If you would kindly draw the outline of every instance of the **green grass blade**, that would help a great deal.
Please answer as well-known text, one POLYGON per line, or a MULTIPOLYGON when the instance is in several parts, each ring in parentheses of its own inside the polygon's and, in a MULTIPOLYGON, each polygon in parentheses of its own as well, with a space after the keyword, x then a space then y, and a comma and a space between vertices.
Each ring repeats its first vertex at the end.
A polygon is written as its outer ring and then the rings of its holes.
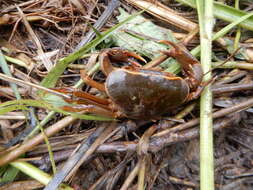
POLYGON ((10 182, 14 181, 19 172, 20 171, 15 168, 9 166, 8 165, 6 169, 3 174, 3 175, 0 180, 0 183, 10 182))
MULTIPOLYGON (((209 83, 204 89, 201 96, 200 103, 200 189, 205 190, 214 190, 214 170, 213 147, 213 132, 212 109, 212 97, 211 86, 209 83)), ((212 77, 211 72, 212 42, 213 18, 213 0, 196 0, 198 15, 200 32, 201 52, 201 63, 204 73, 206 73, 203 78, 204 81, 210 81, 212 77)))
POLYGON ((88 26, 94 31, 97 37, 102 38, 102 36, 100 32, 94 27, 93 26, 93 25, 88 22, 88 26))
MULTIPOLYGON (((218 32, 213 35, 212 40, 216 40, 222 37, 230 31, 231 31, 232 28, 236 26, 240 23, 253 16, 253 13, 249 13, 251 14, 248 14, 238 19, 226 26, 218 32)), ((200 46, 198 46, 194 48, 191 52, 194 56, 197 56, 199 54, 200 50, 200 46)))
MULTIPOLYGON (((223 20, 229 22, 233 22, 234 20, 238 20, 239 18, 244 16, 248 14, 247 12, 240 10, 236 10, 238 9, 225 5, 224 3, 214 2, 214 15, 215 17, 223 20)), ((239 24, 241 27, 249 30, 253 30, 253 18, 249 18, 243 22, 239 24)), ((195 0, 175 0, 181 3, 185 4, 193 8, 196 8, 196 5, 195 0)))
POLYGON ((218 32, 213 36, 213 40, 215 40, 223 36, 228 33, 231 29, 238 25, 240 25, 240 23, 245 22, 245 20, 253 16, 253 13, 249 13, 251 14, 247 14, 239 18, 236 19, 238 20, 233 20, 235 21, 231 23, 218 32))
MULTIPOLYGON (((47 185, 52 178, 50 175, 37 168, 31 164, 27 163, 28 162, 14 161, 16 162, 12 162, 9 164, 27 175, 35 179, 41 183, 45 185, 47 185)), ((62 190, 73 190, 72 188, 64 184, 63 184, 57 189, 62 190)))

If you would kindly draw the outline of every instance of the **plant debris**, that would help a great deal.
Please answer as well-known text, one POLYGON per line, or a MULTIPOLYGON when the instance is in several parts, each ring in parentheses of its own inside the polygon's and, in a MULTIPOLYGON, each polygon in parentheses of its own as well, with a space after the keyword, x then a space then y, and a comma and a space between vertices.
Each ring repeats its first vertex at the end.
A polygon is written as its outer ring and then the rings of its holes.
MULTIPOLYGON (((60 0, 31 0, 27 1, 17 0, 6 1, 0 3, 0 122, 1 129, 0 142, 0 190, 31 189, 90 189, 148 189, 199 189, 200 180, 199 173, 199 126, 200 120, 199 99, 180 105, 158 119, 132 120, 128 118, 114 118, 89 112, 73 112, 61 109, 65 106, 77 106, 87 100, 78 101, 73 94, 54 89, 70 89, 74 92, 83 91, 99 98, 106 98, 105 94, 86 84, 80 77, 80 68, 91 78, 100 83, 104 82, 106 78, 99 65, 99 53, 106 48, 120 47, 137 53, 145 58, 147 65, 140 63, 146 70, 161 60, 160 66, 155 67, 156 71, 164 70, 181 76, 179 64, 173 59, 165 56, 160 52, 168 48, 159 41, 166 40, 183 43, 194 56, 199 59, 198 13, 196 11, 194 1, 171 0, 157 1, 140 0, 136 1, 128 0, 120 1, 116 0, 104 1, 74 0, 66 1, 60 0)), ((253 128, 252 112, 253 100, 252 61, 253 17, 249 15, 253 8, 253 3, 248 0, 240 0, 240 10, 236 9, 233 1, 214 2, 216 22, 213 33, 220 36, 213 41, 212 58, 212 71, 213 80, 206 83, 212 85, 213 99, 213 110, 215 189, 253 189, 253 164, 252 160, 253 128), (224 27, 243 18, 233 29, 224 27)), ((115 67, 124 67, 126 63, 115 63, 115 67)))

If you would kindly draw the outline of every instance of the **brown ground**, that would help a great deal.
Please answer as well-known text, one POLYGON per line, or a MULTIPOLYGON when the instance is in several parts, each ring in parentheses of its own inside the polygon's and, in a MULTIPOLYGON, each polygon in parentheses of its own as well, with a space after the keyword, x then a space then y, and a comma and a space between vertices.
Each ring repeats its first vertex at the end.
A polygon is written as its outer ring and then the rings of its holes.
MULTIPOLYGON (((198 101, 194 104, 190 103, 181 106, 158 120, 146 121, 133 121, 126 118, 112 126, 110 131, 104 131, 99 133, 102 144, 87 157, 84 162, 67 183, 76 189, 119 189, 129 178, 129 174, 137 167, 145 163, 145 183, 146 189, 199 189, 199 149, 198 122, 194 125, 189 125, 186 130, 179 127, 199 117, 199 110, 198 101), (182 109, 185 115, 182 119, 173 119, 182 109), (102 134, 106 133, 110 134, 113 130, 111 137, 104 142, 102 134), (189 112, 184 109, 188 106, 193 106, 189 112), (178 126, 170 131, 172 126, 178 126), (165 136, 161 131, 166 131, 165 136), (181 122, 185 123, 178 127, 181 122)), ((95 23, 109 3, 105 1, 71 0, 73 1, 56 0, 38 1, 34 0, 26 1, 17 0, 7 1, 0 0, 0 45, 4 54, 23 61, 27 64, 23 66, 7 62, 13 77, 39 84, 48 73, 45 65, 40 63, 37 58, 40 44, 45 53, 59 51, 48 57, 54 65, 58 59, 66 56, 75 51, 77 44, 86 37, 91 25, 95 23), (31 26, 30 31, 26 25, 20 20, 22 13, 17 11, 15 4, 20 8, 31 26), (40 41, 35 43, 31 30, 40 41)), ((241 105, 246 101, 252 101, 252 68, 238 69, 225 68, 212 70, 216 79, 213 85, 227 91, 222 93, 214 89, 213 112, 221 111, 214 121, 215 132, 214 137, 215 180, 216 189, 228 190, 235 189, 252 189, 253 183, 253 155, 252 151, 253 139, 253 130, 252 109, 247 109, 247 105, 236 109, 231 113, 229 107, 235 105, 241 105), (230 87, 229 93, 224 87, 230 87), (232 86, 236 91, 231 91, 232 86)), ((56 165, 60 168, 79 144, 99 128, 108 127, 112 122, 90 121, 77 119, 66 125, 64 129, 50 137, 50 142, 54 153, 56 165)), ((42 108, 35 108, 32 116, 28 114, 28 119, 0 119, 1 133, 1 150, 3 156, 6 144, 12 142, 11 146, 22 142, 27 133, 28 127, 36 125, 36 118, 42 121, 50 111, 42 108)), ((25 158, 31 158, 33 164, 48 173, 52 173, 51 165, 49 159, 47 146, 43 143, 27 149, 25 158)), ((245 47, 242 51, 243 55, 233 55, 229 60, 248 62, 252 60, 251 54, 252 32, 242 28, 241 46, 245 47)), ((228 53, 228 45, 223 39, 231 40, 235 38, 236 28, 218 42, 215 42, 213 47, 214 61, 218 59, 224 60, 230 56, 233 52, 228 53)), ((79 79, 79 70, 72 65, 67 68, 58 81, 57 87, 70 87, 75 85, 79 79)), ((181 5, 173 1, 164 1, 165 5, 175 10, 191 22, 197 22, 196 12, 192 9, 181 5)), ((176 38, 180 40, 181 36, 185 37, 186 31, 145 12, 144 16, 162 27, 172 29, 176 38)), ((0 80, 0 103, 17 99, 6 81, 0 80)), ((37 95, 29 86, 19 86, 19 91, 23 99, 36 99, 37 95)), ((2 183, 4 189, 21 189, 21 181, 30 179, 20 173, 15 179, 19 186, 14 187, 14 182, 2 183)), ((99 31, 104 31, 117 23, 116 17, 119 13, 117 8, 99 31)), ((51 126, 67 116, 57 113, 43 128, 51 126)), ((94 54, 90 58, 84 58, 74 62, 84 68, 89 59, 89 64, 94 64, 94 54)), ((134 12, 134 7, 123 0, 120 6, 130 13, 134 12)), ((253 4, 249 1, 241 1, 241 7, 250 12, 253 4)), ((188 43, 188 50, 199 44, 198 35, 188 43)), ((104 82, 105 76, 100 72, 96 72, 93 76, 97 81, 104 82)), ((137 189, 138 176, 129 184, 128 189, 137 189)), ((218 30, 227 23, 218 19, 214 30, 218 30)), ((94 94, 98 94, 97 90, 84 86, 82 90, 94 94)), ((95 49, 99 50, 108 47, 110 43, 102 43, 95 49)), ((11 112, 16 116, 24 116, 23 112, 19 110, 11 112)), ((37 184, 28 185, 35 189, 37 184)), ((91 143, 85 142, 91 150, 91 143)), ((144 169, 140 166, 139 171, 144 169)))

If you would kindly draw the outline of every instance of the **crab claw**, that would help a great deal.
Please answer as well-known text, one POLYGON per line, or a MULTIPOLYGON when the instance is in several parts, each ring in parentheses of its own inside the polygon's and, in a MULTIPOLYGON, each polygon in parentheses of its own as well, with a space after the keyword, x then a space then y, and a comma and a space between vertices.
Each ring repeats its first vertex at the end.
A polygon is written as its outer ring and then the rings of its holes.
MULTIPOLYGON (((145 59, 142 57, 133 52, 127 51, 125 51, 125 54, 129 57, 134 57, 135 58, 142 61, 142 62, 147 63, 145 59)), ((128 57, 128 62, 129 60, 129 59, 128 57)))
POLYGON ((146 60, 142 57, 133 52, 119 48, 111 48, 113 49, 109 49, 107 52, 110 57, 111 60, 118 61, 124 61, 128 62, 127 61, 131 62, 133 61, 129 58, 132 57, 133 57, 146 63, 146 60))
POLYGON ((111 63, 112 61, 117 62, 117 61, 122 62, 127 62, 136 67, 142 67, 142 65, 135 61, 130 58, 132 57, 142 61, 146 63, 146 60, 140 56, 133 52, 119 48, 113 48, 111 49, 107 49, 100 54, 100 61, 101 69, 108 77, 108 75, 114 68, 111 63))
POLYGON ((159 41, 161 43, 172 46, 173 47, 168 50, 164 51, 160 51, 164 54, 168 56, 170 56, 176 59, 181 66, 181 67, 186 78, 186 80, 191 88, 194 89, 198 88, 198 87, 201 83, 203 76, 203 71, 201 65, 197 59, 189 52, 183 44, 184 43, 175 43, 170 41, 163 40, 159 41))
POLYGON ((168 50, 162 51, 161 52, 166 55, 174 58, 182 65, 185 70, 189 69, 189 65, 199 64, 198 60, 189 52, 183 44, 179 42, 180 43, 176 43, 169 41, 165 40, 161 40, 160 43, 164 43, 163 44, 172 46, 172 48, 168 50))
POLYGON ((108 53, 109 54, 111 59, 115 61, 122 61, 127 62, 134 66, 135 67, 142 67, 142 65, 135 61, 131 59, 132 57, 139 60, 144 61, 142 62, 146 63, 146 60, 142 57, 133 52, 126 50, 124 50, 120 48, 115 48, 111 49, 108 53))
POLYGON ((132 66, 140 68, 141 66, 142 68, 142 65, 130 58, 132 58, 132 57, 139 60, 144 61, 142 62, 147 63, 145 59, 142 57, 133 52, 125 50, 123 50, 119 53, 121 53, 121 57, 120 61, 124 61, 130 63, 132 66))
POLYGON ((185 52, 185 49, 182 47, 181 46, 179 43, 175 43, 170 41, 165 40, 162 40, 158 41, 158 42, 163 44, 172 46, 172 49, 166 50, 164 51, 163 49, 161 52, 166 55, 169 56, 176 58, 176 59, 181 57, 184 56, 185 52))

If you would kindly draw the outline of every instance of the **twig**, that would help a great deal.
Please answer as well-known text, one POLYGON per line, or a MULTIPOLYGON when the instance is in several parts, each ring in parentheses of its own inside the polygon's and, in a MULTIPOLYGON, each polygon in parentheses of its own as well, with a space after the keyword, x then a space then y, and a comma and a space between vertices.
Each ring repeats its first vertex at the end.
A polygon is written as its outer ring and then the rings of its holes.
MULTIPOLYGON (((116 8, 120 5, 120 1, 118 0, 111 0, 111 2, 110 2, 105 10, 96 22, 93 27, 97 30, 101 29, 103 25, 104 25, 111 15, 116 8)), ((93 39, 93 36, 94 38, 96 34, 94 30, 92 29, 90 29, 90 30, 85 37, 80 43, 76 46, 75 51, 79 49, 87 43, 93 39)))
MULTIPOLYGON (((44 141, 44 135, 41 133, 31 139, 28 140, 23 144, 22 145, 15 149, 13 149, 9 152, 5 152, 0 155, 0 166, 2 166, 14 160, 20 156, 21 155, 35 147, 37 145, 44 141)), ((47 136, 49 137, 58 132, 76 120, 77 119, 70 116, 68 116, 63 119, 59 121, 53 125, 49 127, 44 131, 47 136)))
POLYGON ((32 38, 36 45, 38 49, 38 55, 40 55, 42 59, 44 65, 48 71, 51 70, 51 69, 53 66, 52 62, 47 58, 44 52, 41 44, 38 38, 27 20, 22 10, 17 6, 17 9, 22 19, 25 26, 32 38))
MULTIPOLYGON (((106 181, 108 185, 108 181, 113 178, 113 176, 119 175, 123 172, 126 167, 127 163, 130 163, 128 162, 132 161, 132 154, 127 154, 123 160, 114 168, 104 173, 104 175, 99 178, 88 190, 91 190, 102 189, 102 187, 106 187, 105 186, 106 181)), ((110 189, 109 187, 108 189, 110 189)))
POLYGON ((238 91, 251 90, 253 89, 253 83, 251 82, 252 83, 244 84, 240 84, 236 83, 221 85, 214 86, 212 87, 212 91, 214 94, 218 94, 232 92, 238 91))
MULTIPOLYGON (((199 128, 197 127, 195 128, 189 129, 185 131, 177 133, 172 133, 161 136, 157 136, 151 137, 151 138, 148 151, 151 152, 155 153, 159 151, 165 147, 174 144, 190 140, 199 136, 199 128)), ((138 144, 137 142, 133 142, 129 141, 130 142, 123 141, 125 142, 120 142, 106 143, 100 146, 97 150, 98 153, 105 153, 124 152, 132 152, 137 150, 138 144)), ((241 118, 235 117, 237 115, 233 115, 233 116, 224 119, 220 119, 214 122, 213 130, 216 131, 231 125, 235 122, 239 120, 241 118)))
POLYGON ((46 88, 42 86, 29 82, 18 79, 11 77, 8 76, 1 73, 0 74, 0 79, 13 83, 18 84, 23 84, 30 87, 34 87, 34 88, 42 90, 46 92, 51 93, 58 96, 69 99, 70 97, 67 95, 53 90, 48 88, 46 88))
POLYGON ((96 129, 96 131, 89 136, 81 145, 76 153, 68 160, 64 166, 54 177, 48 184, 44 189, 45 190, 57 189, 58 186, 62 183, 64 179, 70 177, 80 166, 83 162, 87 160, 88 157, 95 151, 97 147, 107 139, 109 134, 111 134, 112 131, 115 127, 115 123, 114 123, 110 125, 112 126, 106 128, 106 126, 104 125, 96 129))
MULTIPOLYGON (((228 115, 232 113, 235 113, 240 111, 245 110, 253 106, 253 98, 251 98, 247 100, 243 102, 242 102, 239 104, 231 106, 227 108, 222 109, 213 113, 212 112, 213 119, 214 119, 228 115)), ((153 137, 157 137, 172 133, 178 131, 186 129, 194 126, 198 124, 199 124, 200 120, 199 118, 191 120, 189 122, 175 126, 175 127, 162 131, 153 135, 153 137)), ((167 126, 163 126, 164 129, 167 126)), ((166 125, 165 123, 164 125, 166 125)))
POLYGON ((27 118, 23 115, 16 115, 18 116, 12 115, 0 115, 0 120, 23 120, 27 118))
POLYGON ((136 165, 134 169, 133 169, 129 175, 120 189, 121 190, 127 190, 130 185, 137 175, 140 167, 140 160, 136 165))
POLYGON ((147 158, 149 144, 149 140, 152 134, 157 130, 157 126, 155 125, 154 125, 147 130, 145 132, 142 136, 140 140, 139 140, 137 152, 139 157, 140 165, 138 177, 138 190, 142 190, 145 189, 145 176, 146 172, 147 158))
POLYGON ((162 20, 178 27, 187 31, 191 31, 197 28, 197 24, 183 17, 178 15, 177 12, 169 8, 161 3, 157 1, 155 3, 151 1, 143 0, 126 0, 127 2, 132 4, 140 8, 144 9, 148 12, 162 20))

